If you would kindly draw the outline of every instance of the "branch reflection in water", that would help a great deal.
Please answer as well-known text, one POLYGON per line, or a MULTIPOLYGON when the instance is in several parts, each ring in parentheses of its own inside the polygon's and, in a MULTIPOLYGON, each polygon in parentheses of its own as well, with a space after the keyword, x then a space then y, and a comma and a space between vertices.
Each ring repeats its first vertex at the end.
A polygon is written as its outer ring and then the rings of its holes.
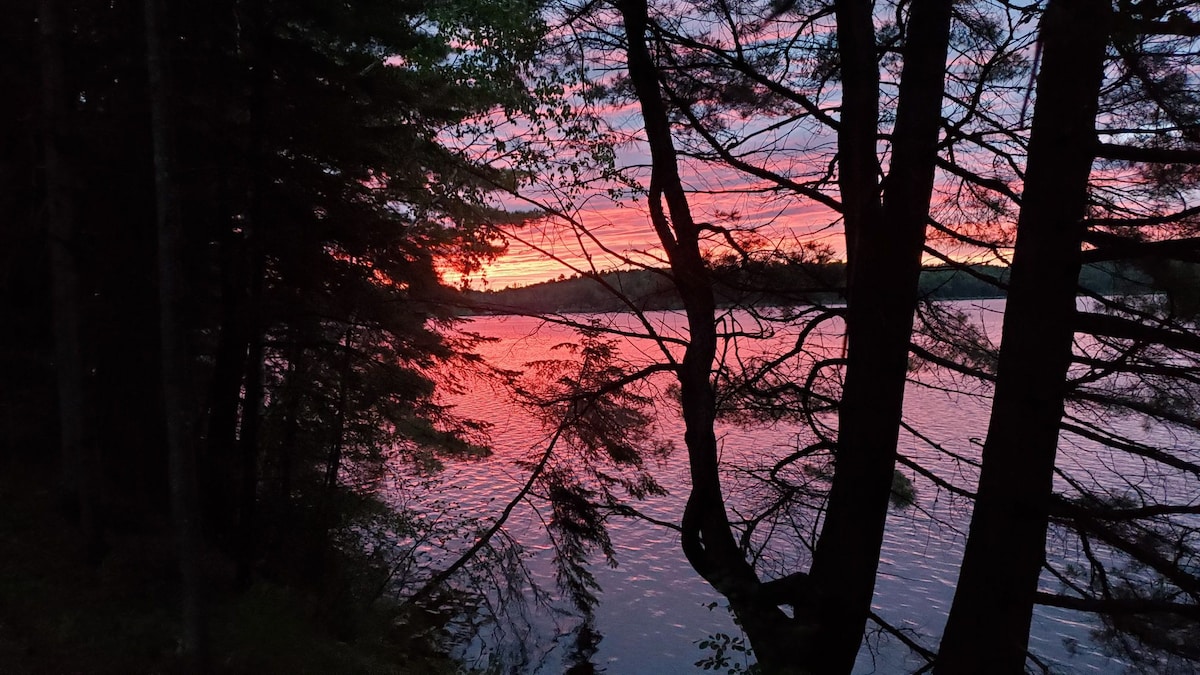
MULTIPOLYGON (((668 492, 633 503, 640 517, 608 517, 615 566, 606 565, 602 551, 595 550, 587 567, 601 590, 592 616, 586 619, 557 591, 552 539, 545 530, 551 511, 536 488, 521 498, 504 524, 492 558, 523 563, 528 577, 515 576, 511 567, 483 578, 478 566, 470 577, 480 590, 491 588, 492 601, 481 605, 465 640, 458 648, 469 664, 533 673, 586 672, 602 667, 607 672, 695 673, 697 661, 712 658, 714 645, 741 632, 722 608, 727 603, 688 566, 674 528, 682 511, 689 481, 685 455, 681 451, 647 463, 645 467, 668 492)), ((947 382, 945 373, 917 371, 908 387, 900 454, 922 469, 900 468, 911 484, 911 504, 894 506, 889 517, 872 609, 891 628, 871 627, 854 672, 915 672, 926 662, 905 643, 935 649, 955 589, 970 504, 954 487, 974 488, 980 440, 986 431, 990 391, 947 382)), ((419 557, 431 570, 443 569, 474 544, 510 500, 522 495, 534 466, 558 434, 496 382, 476 382, 446 400, 463 414, 489 423, 495 453, 486 459, 451 462, 435 477, 437 502, 411 503, 404 485, 414 477, 395 476, 386 489, 391 500, 432 518, 464 518, 480 532, 458 532, 443 543, 422 542, 419 557)), ((766 477, 784 468, 819 484, 820 464, 811 460, 801 468, 783 463, 813 441, 807 426, 783 416, 771 422, 734 414, 717 428, 733 511, 748 520, 771 500, 766 477)), ((528 364, 564 358, 553 346, 581 342, 574 330, 530 317, 485 316, 471 318, 466 330, 497 339, 482 346, 480 354, 493 366, 523 372, 528 364)), ((1038 607, 1030 640, 1035 656, 1067 672, 1106 672, 1119 667, 1096 643, 1091 615, 1054 607, 1038 607)), ((757 521, 750 544, 762 569, 776 569, 779 576, 807 566, 808 545, 817 529, 817 504, 801 503, 772 519, 757 521)), ((1075 441, 1062 447, 1060 465, 1116 485, 1134 460, 1075 441)), ((646 433, 666 442, 681 436, 682 427, 667 375, 651 375, 658 393, 646 433)), ((968 318, 981 335, 998 340, 1003 300, 966 300, 941 303, 968 318)), ((810 353, 798 357, 814 361, 840 349, 840 324, 835 319, 809 339, 810 353)), ((616 351, 632 370, 647 366, 657 347, 648 342, 622 337, 616 351)), ((1064 570, 1080 555, 1072 538, 1050 536, 1046 553, 1051 564, 1064 570)), ((795 332, 781 331, 752 348, 744 347, 737 356, 744 362, 760 354, 778 353, 795 340, 795 332)), ((572 319, 634 331, 640 327, 631 315, 573 315, 572 319)), ((678 335, 686 322, 675 312, 650 312, 647 316, 663 333, 678 335)), ((1155 442, 1180 442, 1153 436, 1163 430, 1120 428, 1120 432, 1155 442)), ((1062 585, 1047 571, 1041 587, 1057 591, 1062 585)), ((748 317, 731 316, 728 321, 751 323, 748 317)), ((1164 489, 1186 490, 1182 483, 1164 489)))

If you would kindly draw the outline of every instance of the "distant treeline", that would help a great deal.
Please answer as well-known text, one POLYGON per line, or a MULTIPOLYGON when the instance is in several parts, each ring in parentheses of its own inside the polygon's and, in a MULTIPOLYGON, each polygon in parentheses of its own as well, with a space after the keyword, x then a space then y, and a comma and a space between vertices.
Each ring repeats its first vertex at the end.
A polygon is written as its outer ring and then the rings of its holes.
MULTIPOLYGON (((470 312, 493 313, 611 312, 615 311, 681 309, 682 303, 668 274, 664 270, 644 269, 583 275, 495 291, 466 291, 464 295, 470 312)), ((821 263, 774 263, 718 266, 712 270, 717 281, 713 290, 721 306, 777 306, 842 302, 846 271, 844 262, 821 263)), ((923 297, 934 299, 961 299, 1003 297, 1006 291, 1009 271, 1005 266, 981 265, 925 267, 920 280, 920 291, 923 297)), ((1147 293, 1153 290, 1147 276, 1134 267, 1109 263, 1097 263, 1084 266, 1080 278, 1080 290, 1105 295, 1126 295, 1147 293)))

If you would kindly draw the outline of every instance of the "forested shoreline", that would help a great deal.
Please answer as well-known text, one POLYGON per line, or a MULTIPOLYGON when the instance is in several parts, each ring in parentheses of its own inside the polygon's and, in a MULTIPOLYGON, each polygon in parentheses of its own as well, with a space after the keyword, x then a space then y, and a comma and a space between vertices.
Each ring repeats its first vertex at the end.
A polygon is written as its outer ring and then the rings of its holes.
MULTIPOLYGON (((605 286, 586 276, 560 279, 491 291, 463 290, 461 302, 466 313, 559 313, 628 311, 630 302, 639 310, 680 310, 683 306, 677 291, 663 270, 606 271, 595 275, 604 280, 605 286), (618 291, 615 295, 606 285, 618 291)), ((726 308, 744 306, 771 307, 844 302, 845 284, 845 264, 838 262, 800 266, 778 265, 747 269, 731 266, 714 268, 715 291, 718 305, 726 308)), ((924 267, 919 281, 921 298, 929 300, 945 300, 1004 297, 1008 276, 1007 267, 982 265, 924 267)), ((1132 265, 1093 264, 1082 268, 1080 282, 1082 295, 1142 295, 1156 292, 1152 279, 1132 265)))

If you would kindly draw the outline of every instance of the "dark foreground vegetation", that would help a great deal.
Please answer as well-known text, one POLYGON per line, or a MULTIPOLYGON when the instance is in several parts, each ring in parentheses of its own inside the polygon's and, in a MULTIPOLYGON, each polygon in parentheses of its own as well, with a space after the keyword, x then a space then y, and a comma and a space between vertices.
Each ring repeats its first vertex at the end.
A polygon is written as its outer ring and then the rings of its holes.
MULTIPOLYGON (((6 507, 0 515, 0 666, 7 675, 170 673, 189 672, 190 666, 178 643, 183 630, 176 607, 179 589, 177 557, 172 540, 157 529, 108 533, 107 550, 101 562, 84 561, 75 522, 57 509, 52 479, 42 472, 10 468, 0 480, 0 495, 6 507)), ((218 552, 209 552, 202 561, 214 673, 454 673, 459 669, 436 642, 418 636, 436 626, 407 623, 404 629, 395 627, 399 617, 414 618, 385 601, 357 607, 350 596, 340 600, 294 585, 262 578, 236 592, 234 570, 218 552)), ((365 566, 346 573, 365 576, 370 570, 365 566)))
POLYGON ((435 672, 447 669, 437 616, 400 606, 395 590, 405 582, 378 541, 399 541, 412 531, 372 488, 388 463, 418 472, 435 468, 438 456, 482 453, 475 428, 435 404, 430 368, 460 359, 469 368, 468 341, 454 339, 435 260, 467 269, 494 251, 479 224, 496 220, 480 199, 491 173, 440 143, 442 133, 479 115, 529 107, 534 95, 519 75, 542 37, 537 3, 257 1, 213 2, 19 0, 5 4, 3 77, 6 103, 0 117, 0 323, 0 672, 435 672))

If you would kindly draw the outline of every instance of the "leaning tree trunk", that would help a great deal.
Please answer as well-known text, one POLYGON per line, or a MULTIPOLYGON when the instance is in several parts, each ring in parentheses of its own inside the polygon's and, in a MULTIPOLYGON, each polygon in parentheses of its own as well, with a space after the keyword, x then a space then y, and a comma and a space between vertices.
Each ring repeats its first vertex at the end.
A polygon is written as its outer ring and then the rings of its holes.
POLYGON ((1027 165, 988 436, 984 446, 979 488, 961 572, 935 670, 940 673, 1023 673, 1035 595, 1043 561, 1054 466, 1072 348, 1073 328, 1089 176, 1093 157, 1098 93, 1103 78, 1110 3, 1087 0, 1050 0, 1042 22, 1043 58, 1032 125, 1027 165))
POLYGON ((718 450, 715 433, 716 401, 710 376, 717 348, 714 296, 708 272, 699 247, 700 228, 693 220, 679 173, 667 112, 657 77, 657 71, 646 43, 648 20, 646 0, 626 0, 616 3, 622 15, 628 41, 628 74, 639 100, 652 159, 649 206, 652 224, 668 256, 673 279, 684 304, 689 330, 689 341, 677 371, 692 486, 682 519, 682 547, 691 566, 727 599, 753 644, 758 659, 768 673, 801 673, 804 654, 794 649, 795 639, 790 621, 761 583, 740 549, 726 512, 719 472, 718 450))
POLYGON ((666 110, 653 63, 645 41, 648 20, 645 0, 629 0, 618 3, 628 37, 629 75, 640 102, 652 159, 650 207, 652 223, 668 256, 674 279, 682 297, 689 325, 689 341, 677 375, 680 381, 685 433, 692 479, 692 492, 685 513, 684 549, 687 555, 701 575, 720 586, 749 573, 733 535, 725 511, 719 477, 717 445, 713 426, 715 419, 715 397, 709 377, 716 353, 715 301, 699 246, 699 229, 692 218, 680 177, 666 110))
POLYGON ((879 96, 879 79, 871 3, 858 0, 836 2, 843 96, 839 132, 839 178, 847 242, 847 358, 844 387, 839 407, 839 433, 827 510, 811 569, 816 624, 809 668, 814 673, 849 673, 854 666, 869 614, 891 492, 927 217, 933 186, 950 24, 952 0, 914 0, 909 17, 891 160, 880 204, 876 148, 879 96))
POLYGON ((157 255, 161 365, 171 500, 181 579, 183 640, 182 649, 187 667, 194 672, 207 671, 207 641, 199 561, 200 554, 194 425, 187 374, 188 368, 185 344, 181 331, 181 306, 184 293, 183 263, 184 257, 182 226, 175 197, 167 73, 167 58, 163 35, 163 11, 159 0, 144 0, 145 34, 149 86, 157 232, 157 255))

